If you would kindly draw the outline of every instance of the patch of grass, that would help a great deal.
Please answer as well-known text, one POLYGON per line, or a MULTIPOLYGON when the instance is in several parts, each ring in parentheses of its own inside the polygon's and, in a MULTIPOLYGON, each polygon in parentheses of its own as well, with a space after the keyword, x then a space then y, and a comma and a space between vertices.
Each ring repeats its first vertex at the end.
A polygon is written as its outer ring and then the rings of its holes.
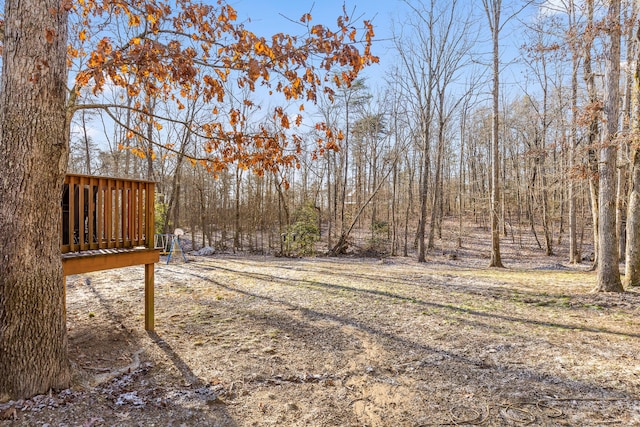
POLYGON ((278 329, 270 329, 266 334, 266 336, 272 339, 274 339, 278 337, 281 333, 282 332, 278 329))
POLYGON ((555 303, 555 300, 551 299, 553 300, 542 301, 538 301, 534 303, 535 306, 539 306, 540 307, 552 305, 555 303))
POLYGON ((569 297, 563 297, 557 301, 556 305, 562 307, 566 308, 570 308, 572 307, 571 298, 569 297))

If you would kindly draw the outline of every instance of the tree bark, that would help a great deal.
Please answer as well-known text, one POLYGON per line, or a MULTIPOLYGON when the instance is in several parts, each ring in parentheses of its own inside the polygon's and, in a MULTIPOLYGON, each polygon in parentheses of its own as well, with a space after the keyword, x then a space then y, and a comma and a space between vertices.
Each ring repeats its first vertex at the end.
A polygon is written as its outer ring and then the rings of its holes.
MULTIPOLYGON (((597 176, 598 174, 598 155, 595 145, 600 131, 598 114, 594 112, 592 115, 587 135, 588 165, 590 174, 589 181, 589 189, 591 205, 592 219, 593 240, 594 250, 593 269, 597 268, 599 251, 598 247, 599 241, 599 185, 597 176)), ((587 28, 585 32, 584 54, 583 65, 583 73, 586 85, 591 108, 595 111, 598 101, 597 89, 595 82, 595 75, 592 68, 592 60, 591 51, 593 43, 595 29, 594 26, 594 7, 593 0, 587 0, 587 28)))
MULTIPOLYGON (((426 262, 426 257, 427 249, 425 241, 427 214, 429 181, 430 149, 429 125, 427 119, 421 119, 421 134, 423 155, 422 160, 422 174, 420 178, 420 212, 417 232, 418 246, 418 262, 426 262)), ((430 106, 430 99, 427 104, 430 106)))
POLYGON ((493 86, 492 90, 493 106, 492 118, 491 167, 491 184, 490 204, 491 226, 491 257, 489 266, 503 268, 500 250, 500 235, 499 222, 500 202, 499 173, 500 167, 499 142, 499 35, 501 26, 500 21, 501 0, 483 0, 484 5, 491 29, 493 46, 493 86))
POLYGON ((29 397, 56 388, 67 387, 70 379, 65 318, 65 294, 60 253, 61 199, 63 182, 66 171, 69 145, 68 118, 65 112, 67 72, 66 60, 67 38, 67 14, 58 0, 43 0, 38 2, 22 1, 5 1, 5 26, 0 95, 0 168, 3 172, 0 188, 0 401, 29 397))
POLYGON ((439 94, 438 131, 438 138, 436 150, 436 154, 435 175, 432 207, 429 225, 429 230, 427 246, 427 250, 432 250, 434 246, 435 230, 436 218, 438 214, 438 208, 442 201, 443 195, 441 189, 443 154, 444 156, 445 132, 444 128, 446 123, 444 111, 444 103, 445 95, 443 89, 439 94))
MULTIPOLYGON (((632 155, 630 142, 626 140, 621 143, 619 155, 621 162, 618 168, 617 200, 616 223, 616 233, 621 261, 624 262, 626 255, 626 228, 628 201, 628 197, 630 193, 631 168, 630 161, 632 155)), ((628 134, 630 130, 632 121, 631 117, 633 98, 633 73, 625 73, 624 80, 624 96, 622 108, 622 130, 624 134, 628 134)), ((637 48, 636 38, 634 34, 635 25, 627 25, 625 37, 626 50, 625 57, 630 59, 634 57, 634 52, 637 48)), ((637 14, 636 8, 637 8, 636 2, 632 2, 624 7, 623 22, 636 22, 637 14)))
MULTIPOLYGON (((578 65, 579 61, 577 57, 578 53, 573 50, 572 55, 571 99, 572 112, 571 117, 570 144, 568 156, 569 156, 569 170, 572 171, 575 166, 577 141, 577 114, 578 94, 577 96, 578 86, 577 78, 578 72, 578 65)), ((581 262, 581 257, 578 249, 577 230, 577 209, 576 184, 574 179, 570 177, 568 181, 569 217, 569 263, 576 264, 581 262)), ((573 21, 574 17, 573 8, 573 3, 571 2, 572 11, 569 18, 573 21)))
MULTIPOLYGON (((640 286, 640 152, 638 151, 639 143, 637 135, 640 127, 640 49, 637 49, 635 66, 632 98, 634 105, 634 109, 632 129, 633 135, 636 135, 632 145, 633 147, 631 160, 630 183, 630 191, 628 203, 627 222, 626 232, 627 238, 625 262, 625 284, 628 286, 640 286)), ((640 43, 640 27, 636 35, 636 41, 640 43)))
POLYGON ((603 130, 602 140, 603 144, 600 150, 599 179, 599 234, 597 279, 596 292, 619 292, 623 290, 620 278, 618 244, 616 236, 616 194, 617 154, 616 137, 618 129, 619 103, 620 47, 620 0, 611 0, 609 7, 608 16, 609 23, 608 28, 610 42, 608 48, 605 48, 606 62, 606 83, 605 88, 604 111, 607 122, 603 130))
POLYGON ((86 113, 84 110, 81 115, 82 130, 83 134, 82 138, 85 158, 85 173, 89 175, 93 174, 92 173, 91 166, 91 141, 88 134, 87 129, 86 117, 86 113))
POLYGON ((627 286, 640 286, 640 152, 635 148, 632 157, 631 188, 628 206, 627 229, 626 227, 627 239, 626 252, 625 275, 625 282, 627 286))

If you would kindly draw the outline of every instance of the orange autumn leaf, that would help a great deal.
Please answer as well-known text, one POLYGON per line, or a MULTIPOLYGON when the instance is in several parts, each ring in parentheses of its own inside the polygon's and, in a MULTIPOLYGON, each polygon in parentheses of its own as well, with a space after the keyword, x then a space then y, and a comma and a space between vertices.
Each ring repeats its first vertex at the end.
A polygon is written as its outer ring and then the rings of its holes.
POLYGON ((130 14, 129 17, 129 26, 134 27, 136 27, 140 25, 141 23, 140 17, 138 15, 134 14, 130 14))
POLYGON ((45 37, 48 43, 50 43, 50 44, 54 42, 56 35, 56 31, 53 29, 46 29, 45 32, 45 37))

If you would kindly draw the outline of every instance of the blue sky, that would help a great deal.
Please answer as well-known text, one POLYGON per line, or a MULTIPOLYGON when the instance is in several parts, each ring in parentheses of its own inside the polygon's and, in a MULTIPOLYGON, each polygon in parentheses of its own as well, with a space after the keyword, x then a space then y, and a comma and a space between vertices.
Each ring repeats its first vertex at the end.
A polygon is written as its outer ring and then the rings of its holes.
MULTIPOLYGON (((237 10, 239 22, 250 21, 245 25, 257 34, 267 36, 280 32, 295 34, 303 31, 296 29, 297 25, 286 18, 296 21, 305 13, 310 12, 313 17, 313 22, 333 26, 337 17, 342 13, 343 3, 348 13, 357 18, 372 20, 375 29, 377 41, 372 52, 381 58, 380 64, 371 67, 364 72, 368 80, 382 80, 394 62, 397 55, 393 51, 393 44, 390 40, 393 32, 392 27, 400 25, 410 12, 408 5, 402 0, 229 0, 229 4, 237 10)), ((514 31, 506 27, 501 36, 502 61, 509 62, 518 54, 518 48, 522 43, 518 35, 522 31, 514 31)), ((479 0, 461 0, 462 11, 466 7, 477 17, 482 27, 486 28, 486 19, 479 0)), ((525 0, 505 0, 503 4, 503 16, 513 12, 523 4, 525 0)), ((519 18, 526 20, 535 14, 537 9, 530 5, 519 18)), ((544 0, 548 3, 552 4, 560 0, 544 0)), ((519 23, 515 20, 510 24, 519 27, 519 23)), ((480 36, 489 39, 488 33, 480 36)), ((479 45, 478 50, 485 50, 479 45)))
POLYGON ((285 19, 282 15, 297 21, 304 13, 311 12, 314 22, 330 25, 334 24, 337 17, 342 14, 342 7, 344 3, 349 14, 355 9, 355 17, 362 15, 364 19, 373 20, 383 32, 387 26, 392 15, 397 15, 396 11, 404 4, 401 0, 361 0, 357 1, 349 0, 249 0, 230 0, 229 4, 237 10, 240 21, 251 19, 249 27, 265 34, 271 34, 279 32, 286 32, 295 30, 295 25, 285 19))
MULTIPOLYGON (((363 73, 370 90, 383 89, 390 70, 398 61, 398 55, 391 40, 393 26, 399 29, 411 10, 404 0, 228 0, 229 4, 238 11, 238 21, 243 22, 254 33, 268 37, 276 33, 302 34, 305 30, 296 23, 303 14, 308 12, 312 14, 312 23, 319 23, 335 28, 336 18, 342 14, 343 4, 352 18, 372 20, 376 34, 376 40, 372 52, 380 57, 380 63, 367 68, 363 73)), ((504 64, 511 61, 518 54, 517 47, 522 43, 521 32, 505 31, 501 37, 502 60, 504 64)), ((474 13, 481 25, 487 21, 479 0, 460 0, 460 5, 465 12, 474 13)), ((520 81, 522 72, 519 67, 511 65, 503 69, 502 84, 515 85, 520 81)), ((522 4, 525 0, 504 0, 503 8, 505 14, 522 4)), ((530 7, 521 18, 526 20, 536 12, 536 8, 530 7)), ((477 45, 477 50, 489 53, 490 49, 477 45)), ((543 0, 551 5, 562 0, 543 0)), ((203 0, 213 2, 217 0, 203 0)), ((446 2, 450 0, 436 0, 446 2)), ((423 0, 426 4, 429 0, 423 0)), ((486 24, 482 25, 486 30, 486 24)), ((488 37, 488 33, 482 37, 488 37)))
MULTIPOLYGON (((367 19, 373 22, 377 41, 373 53, 381 57, 387 53, 390 47, 391 27, 392 20, 396 20, 403 15, 406 6, 402 0, 314 0, 229 0, 229 4, 238 11, 238 20, 242 22, 251 20, 245 25, 251 30, 258 34, 266 36, 281 32, 293 34, 302 33, 302 28, 298 29, 296 24, 285 18, 296 21, 305 13, 310 12, 313 18, 312 22, 334 27, 337 17, 342 15, 343 3, 349 15, 353 18, 367 19)), ((388 61, 381 60, 381 65, 375 65, 366 71, 367 76, 378 75, 382 77, 388 61)))

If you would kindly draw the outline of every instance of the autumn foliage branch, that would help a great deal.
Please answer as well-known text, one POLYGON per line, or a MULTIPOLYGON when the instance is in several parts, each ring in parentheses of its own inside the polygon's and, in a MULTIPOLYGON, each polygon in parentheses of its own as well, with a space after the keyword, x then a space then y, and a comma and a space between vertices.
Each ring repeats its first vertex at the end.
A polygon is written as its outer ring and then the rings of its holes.
MULTIPOLYGON (((237 21, 237 12, 222 0, 212 6, 184 0, 167 3, 154 0, 120 1, 94 0, 81 0, 73 3, 68 62, 75 77, 69 99, 70 113, 91 104, 77 102, 82 97, 98 97, 106 91, 118 90, 124 104, 124 98, 134 99, 130 107, 139 114, 139 122, 160 121, 144 108, 152 99, 174 103, 178 110, 184 109, 188 100, 200 99, 209 106, 210 119, 193 129, 200 137, 206 157, 197 160, 215 174, 231 163, 239 163, 259 173, 297 165, 303 142, 300 130, 304 120, 302 114, 306 103, 315 103, 321 93, 332 99, 336 88, 350 85, 364 68, 378 60, 371 52, 374 31, 370 22, 363 21, 358 29, 343 8, 343 15, 337 18, 335 29, 314 23, 310 14, 303 15, 300 20, 304 35, 275 34, 269 39, 254 34, 237 21), (243 109, 229 101, 231 87, 251 93, 257 91, 270 95, 276 94, 287 103, 295 103, 296 109, 276 107, 269 113, 273 126, 247 126, 248 117, 243 109)), ((314 156, 328 149, 336 149, 343 134, 322 123, 314 123, 315 130, 320 134, 314 156)), ((243 99, 245 106, 254 106, 251 100, 243 99)), ((132 134, 140 136, 138 129, 131 129, 132 134)))

